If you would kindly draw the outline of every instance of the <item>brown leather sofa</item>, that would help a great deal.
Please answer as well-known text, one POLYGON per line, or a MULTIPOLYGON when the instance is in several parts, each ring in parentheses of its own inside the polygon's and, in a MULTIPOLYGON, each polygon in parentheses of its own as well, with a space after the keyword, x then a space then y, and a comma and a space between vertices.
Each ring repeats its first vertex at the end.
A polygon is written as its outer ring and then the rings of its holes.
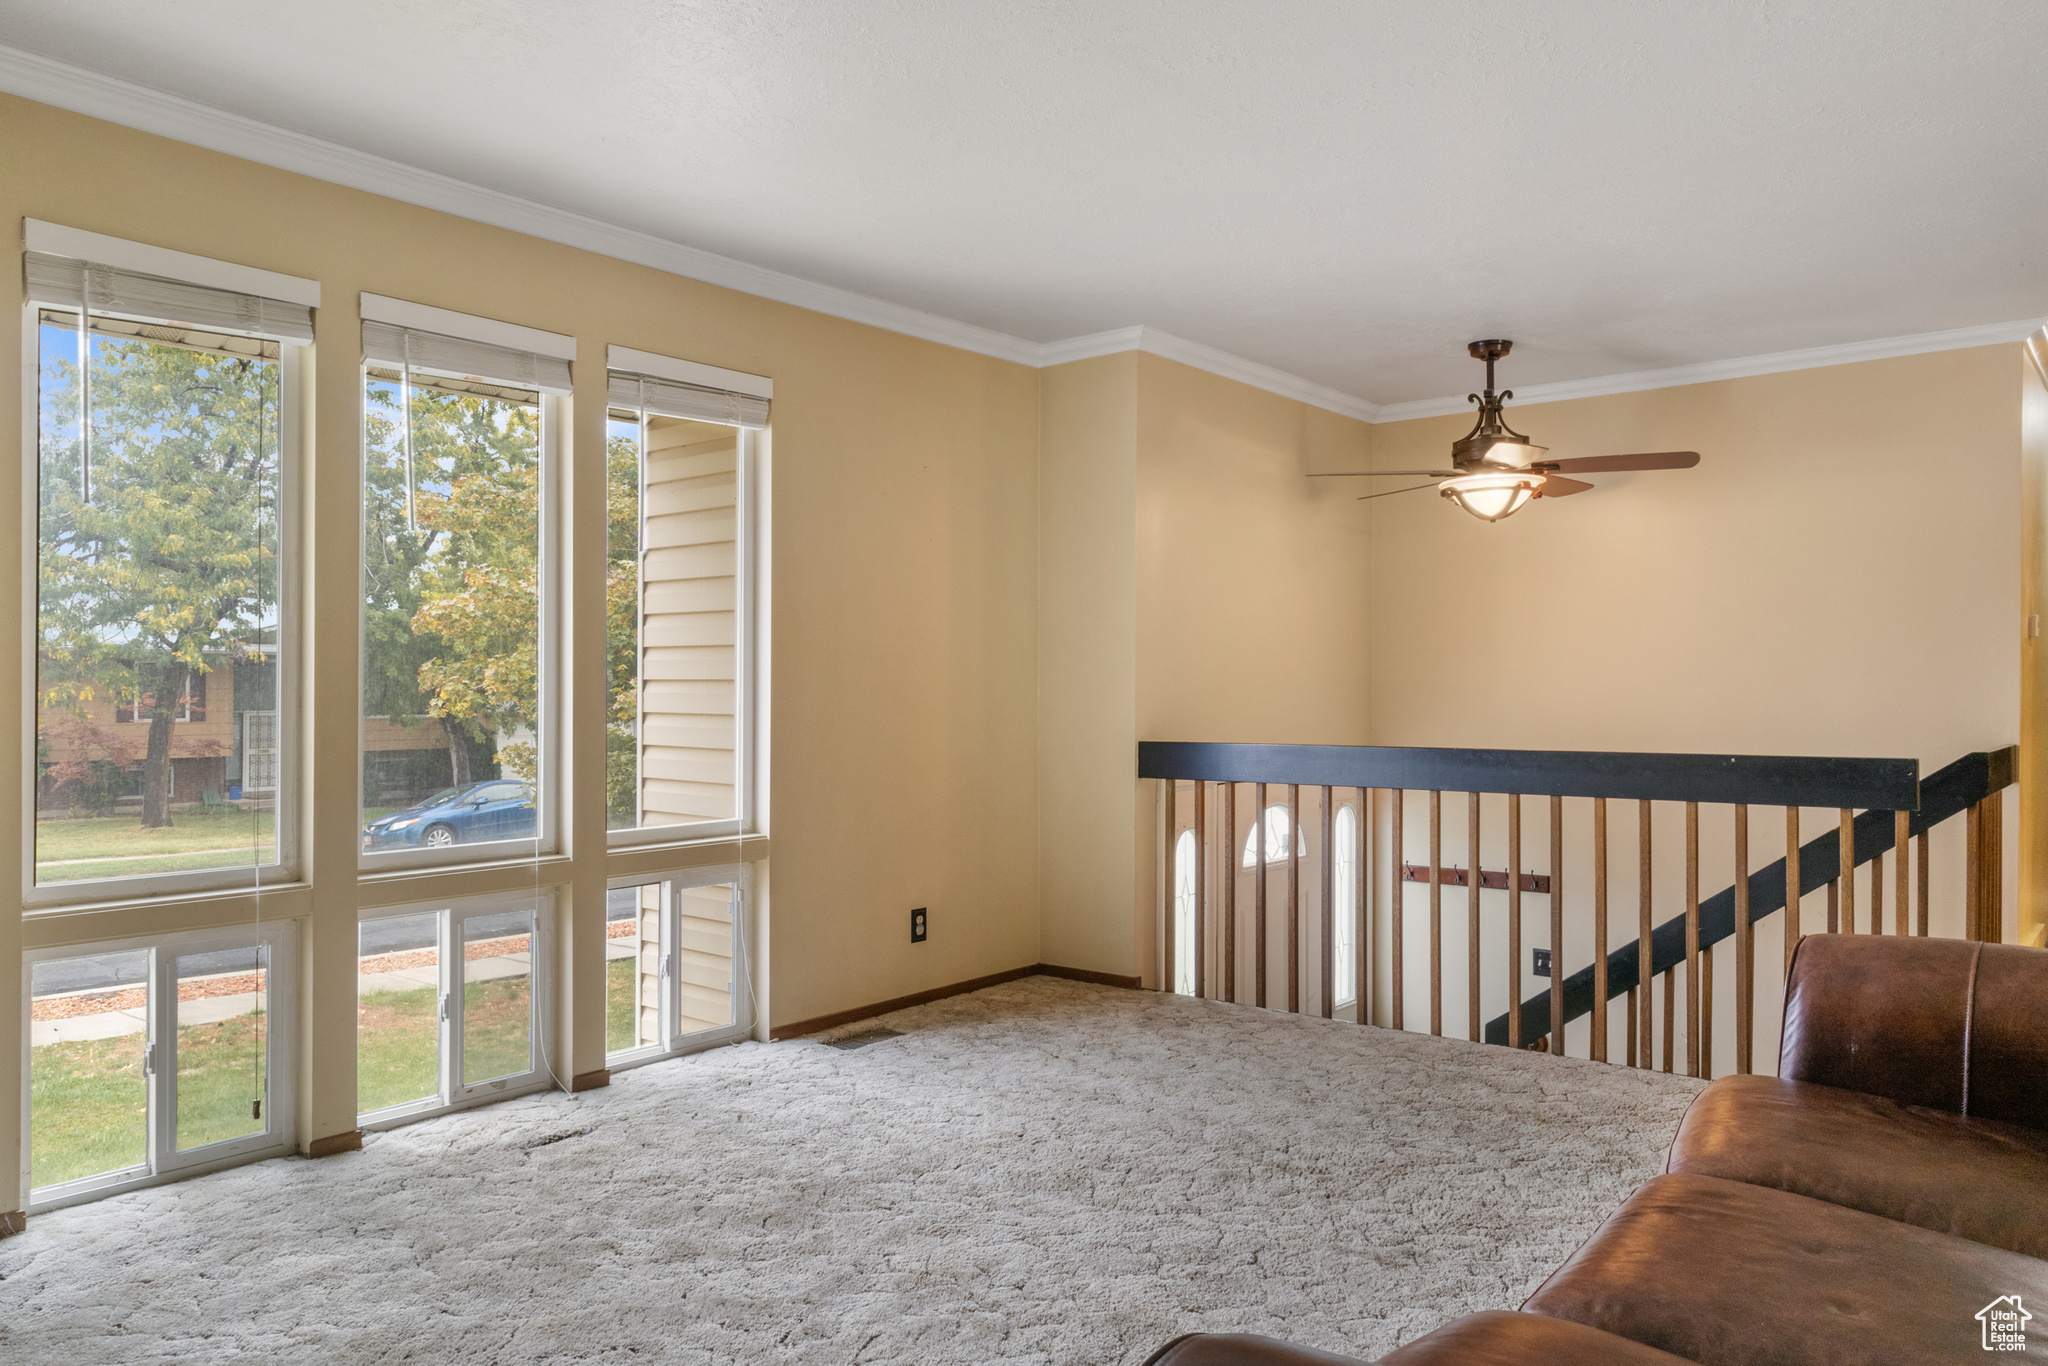
MULTIPOLYGON (((1706 1363, 1710 1365, 1979 1359, 1982 1351, 1978 1312, 2005 1295, 2048 1302, 2048 951, 1945 940, 1829 935, 1802 940, 1789 979, 1778 1077, 1723 1077, 1700 1094, 1683 1121, 1662 1175, 1645 1184, 1522 1305, 1522 1312, 1471 1315, 1384 1357, 1382 1366, 1706 1363)), ((1162 1347, 1148 1366, 1336 1366, 1356 1360, 1246 1335, 1191 1335, 1162 1347)), ((2048 1357, 2048 1308, 2024 1355, 2048 1357)))

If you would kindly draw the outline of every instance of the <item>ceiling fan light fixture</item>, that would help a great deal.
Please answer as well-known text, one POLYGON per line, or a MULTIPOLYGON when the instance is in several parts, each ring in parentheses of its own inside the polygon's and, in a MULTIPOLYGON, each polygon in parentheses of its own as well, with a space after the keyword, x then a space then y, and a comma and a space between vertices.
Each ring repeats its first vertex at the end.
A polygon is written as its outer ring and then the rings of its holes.
POLYGON ((1484 521, 1497 522, 1506 518, 1525 505, 1543 486, 1546 477, 1540 474, 1499 471, 1468 474, 1445 480, 1439 486, 1440 495, 1452 501, 1464 510, 1484 521))
POLYGON ((1488 448, 1483 458, 1487 463, 1525 469, 1546 455, 1549 448, 1535 445, 1525 439, 1506 437, 1497 440, 1488 448))

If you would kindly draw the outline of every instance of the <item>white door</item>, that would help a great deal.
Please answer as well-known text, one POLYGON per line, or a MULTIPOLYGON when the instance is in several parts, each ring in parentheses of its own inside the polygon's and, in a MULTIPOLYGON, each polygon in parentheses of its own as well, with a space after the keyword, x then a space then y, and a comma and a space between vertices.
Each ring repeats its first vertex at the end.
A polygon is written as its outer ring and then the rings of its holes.
POLYGON ((243 713, 244 728, 241 785, 245 794, 274 791, 277 786, 278 762, 278 713, 274 711, 252 711, 243 713))

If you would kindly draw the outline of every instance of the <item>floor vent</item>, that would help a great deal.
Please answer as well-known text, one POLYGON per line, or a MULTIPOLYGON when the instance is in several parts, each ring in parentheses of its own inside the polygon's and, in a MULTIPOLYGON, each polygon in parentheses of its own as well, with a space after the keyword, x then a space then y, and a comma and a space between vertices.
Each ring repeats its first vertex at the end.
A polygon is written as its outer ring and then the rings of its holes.
POLYGON ((853 1050, 890 1039, 903 1036, 901 1031, 880 1027, 870 1029, 827 1041, 828 1046, 844 1050, 853 1050))

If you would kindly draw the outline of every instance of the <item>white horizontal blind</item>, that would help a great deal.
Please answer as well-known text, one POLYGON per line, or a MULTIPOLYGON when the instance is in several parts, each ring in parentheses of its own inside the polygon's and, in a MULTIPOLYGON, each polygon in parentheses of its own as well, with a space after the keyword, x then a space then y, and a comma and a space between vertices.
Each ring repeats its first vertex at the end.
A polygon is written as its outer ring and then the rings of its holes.
POLYGON ((567 360, 503 346, 403 327, 395 324, 366 320, 363 324, 363 343, 366 360, 455 376, 470 377, 559 393, 570 392, 572 368, 567 360))
POLYGON ((198 329, 262 337, 285 342, 309 343, 314 339, 310 306, 179 281, 32 250, 25 255, 28 296, 36 303, 150 321, 182 324, 198 329))
POLYGON ((609 374, 609 401, 614 406, 643 410, 649 414, 752 429, 764 429, 768 423, 770 404, 765 398, 729 390, 687 384, 613 369, 609 374))

